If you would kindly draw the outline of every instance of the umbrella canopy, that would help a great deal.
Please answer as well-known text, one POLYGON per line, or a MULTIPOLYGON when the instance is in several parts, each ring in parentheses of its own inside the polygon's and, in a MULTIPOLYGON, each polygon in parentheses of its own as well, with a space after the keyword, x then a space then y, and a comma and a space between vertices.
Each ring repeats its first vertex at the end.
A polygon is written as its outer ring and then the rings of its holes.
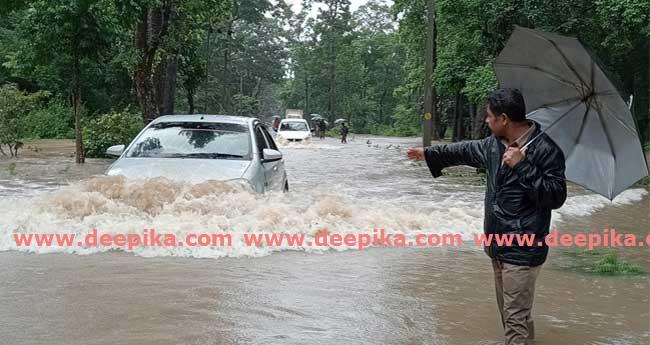
POLYGON ((532 111, 526 116, 538 122, 542 128, 563 150, 566 160, 566 175, 567 179, 606 197, 610 200, 640 179, 649 174, 635 123, 629 108, 605 73, 579 39, 517 27, 496 60, 494 67, 501 87, 516 88, 522 92, 528 109, 532 111))
POLYGON ((340 118, 336 120, 335 119, 335 124, 339 124, 347 121, 345 120, 347 119, 340 118))

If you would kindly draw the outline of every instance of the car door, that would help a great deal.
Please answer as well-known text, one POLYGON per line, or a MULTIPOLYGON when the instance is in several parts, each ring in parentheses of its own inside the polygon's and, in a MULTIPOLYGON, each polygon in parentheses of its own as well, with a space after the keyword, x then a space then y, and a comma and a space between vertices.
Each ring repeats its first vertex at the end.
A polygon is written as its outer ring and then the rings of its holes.
POLYGON ((261 125, 257 125, 255 128, 255 136, 256 140, 257 148, 260 154, 260 163, 263 169, 264 173, 264 187, 265 191, 271 190, 277 188, 277 173, 279 169, 278 164, 279 161, 269 162, 264 161, 265 158, 263 154, 263 149, 270 149, 269 143, 265 136, 264 131, 261 125))
MULTIPOLYGON (((264 164, 271 165, 271 175, 269 185, 273 190, 280 190, 284 187, 285 169, 284 164, 284 160, 282 159, 277 161, 264 163, 264 164)), ((265 126, 261 126, 262 132, 267 142, 268 147, 274 150, 279 151, 277 146, 273 139, 268 130, 265 126)))

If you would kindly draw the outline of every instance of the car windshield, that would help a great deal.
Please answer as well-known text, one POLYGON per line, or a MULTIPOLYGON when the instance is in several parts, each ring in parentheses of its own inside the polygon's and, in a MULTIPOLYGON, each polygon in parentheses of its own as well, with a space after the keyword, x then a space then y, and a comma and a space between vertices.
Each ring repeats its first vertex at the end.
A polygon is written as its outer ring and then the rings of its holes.
POLYGON ((281 132, 282 131, 309 131, 305 122, 301 122, 295 121, 297 122, 283 122, 280 127, 281 132))
POLYGON ((127 153, 127 157, 183 158, 233 159, 251 160, 251 148, 250 135, 247 125, 228 123, 158 123, 148 128, 131 147, 127 153))

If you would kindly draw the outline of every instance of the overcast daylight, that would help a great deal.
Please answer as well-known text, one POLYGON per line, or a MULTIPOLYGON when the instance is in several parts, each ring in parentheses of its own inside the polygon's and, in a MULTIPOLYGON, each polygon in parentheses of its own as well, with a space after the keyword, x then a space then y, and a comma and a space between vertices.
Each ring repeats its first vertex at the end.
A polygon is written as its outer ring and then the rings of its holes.
POLYGON ((648 0, 49 0, 2 0, 0 12, 0 345, 648 345, 650 341, 650 37, 648 0))

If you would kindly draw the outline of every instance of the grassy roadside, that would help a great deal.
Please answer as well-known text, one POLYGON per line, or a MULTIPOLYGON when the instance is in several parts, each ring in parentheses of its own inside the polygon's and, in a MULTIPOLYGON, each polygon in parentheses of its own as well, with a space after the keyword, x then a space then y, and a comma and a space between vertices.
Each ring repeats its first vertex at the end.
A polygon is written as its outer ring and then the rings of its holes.
POLYGON ((615 252, 604 252, 596 250, 584 250, 580 251, 567 251, 560 254, 570 259, 569 262, 564 268, 574 271, 603 276, 643 276, 649 274, 642 269, 640 265, 628 262, 620 258, 615 252))

